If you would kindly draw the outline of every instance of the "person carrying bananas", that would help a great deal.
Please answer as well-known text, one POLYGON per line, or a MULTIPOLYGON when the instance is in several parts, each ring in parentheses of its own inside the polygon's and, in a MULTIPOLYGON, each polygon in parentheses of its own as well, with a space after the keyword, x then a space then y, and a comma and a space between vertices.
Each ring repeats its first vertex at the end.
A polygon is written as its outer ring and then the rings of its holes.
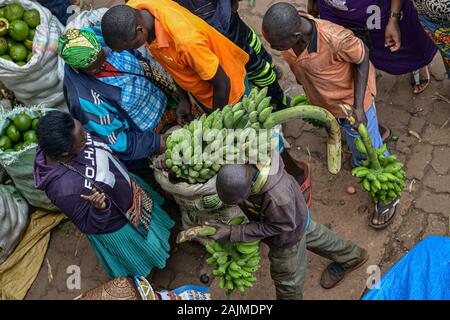
MULTIPOLYGON (((366 159, 366 155, 358 151, 355 141, 361 137, 356 129, 361 123, 366 126, 374 148, 381 148, 383 144, 378 122, 377 111, 375 106, 376 84, 375 70, 369 59, 367 46, 349 30, 325 20, 316 19, 306 13, 299 13, 295 7, 285 2, 280 2, 271 6, 264 16, 262 26, 264 36, 273 49, 280 51, 294 74, 298 83, 302 85, 309 98, 311 104, 319 106, 326 109, 334 115, 345 131, 347 145, 352 153, 352 164, 356 167, 361 166, 361 161, 366 159), (338 106, 344 104, 350 106, 351 112, 356 119, 353 124, 348 119, 349 114, 338 106)), ((382 202, 375 203, 375 208, 369 225, 374 228, 383 229, 393 221, 399 201, 399 196, 386 204, 382 202)), ((387 149, 384 155, 389 156, 387 149)))
MULTIPOLYGON (((200 108, 209 115, 214 109, 220 109, 229 104, 234 104, 241 100, 244 95, 250 91, 245 66, 249 58, 247 54, 224 36, 205 22, 172 0, 133 0, 124 5, 114 6, 106 12, 102 19, 102 28, 104 40, 109 47, 116 51, 136 49, 145 44, 162 67, 171 75, 178 86, 180 97, 188 98, 188 93, 200 108)), ((191 105, 188 99, 181 99, 177 107, 177 118, 180 125, 192 121, 191 105)))
POLYGON ((322 287, 329 289, 341 282, 347 274, 363 265, 368 259, 368 252, 350 241, 341 239, 326 227, 310 219, 309 211, 299 185, 295 179, 285 171, 283 161, 277 156, 278 166, 272 166, 270 171, 260 170, 254 165, 231 164, 223 166, 218 173, 216 182, 217 194, 224 204, 231 205, 239 205, 249 219, 249 223, 237 225, 231 225, 214 222, 207 223, 216 228, 216 234, 209 236, 219 242, 227 241, 233 243, 261 240, 270 247, 269 255, 271 276, 275 285, 277 299, 303 299, 303 288, 307 265, 307 249, 333 261, 323 272, 320 282, 322 287))
POLYGON ((278 81, 282 72, 277 66, 272 63, 272 57, 266 50, 256 32, 241 19, 238 12, 239 4, 239 0, 174 0, 178 3, 192 12, 204 20, 210 25, 220 32, 249 55, 249 60, 246 65, 249 81, 260 88, 268 87, 268 95, 272 97, 272 101, 276 104, 277 109, 283 109, 290 105, 290 98, 285 95, 278 81))

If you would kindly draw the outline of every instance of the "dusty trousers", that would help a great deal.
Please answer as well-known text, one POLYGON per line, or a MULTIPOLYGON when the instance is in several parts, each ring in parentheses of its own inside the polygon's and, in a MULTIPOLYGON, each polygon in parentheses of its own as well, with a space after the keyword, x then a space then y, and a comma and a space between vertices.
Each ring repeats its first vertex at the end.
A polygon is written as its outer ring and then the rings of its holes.
POLYGON ((321 224, 311 220, 306 232, 302 239, 293 246, 286 248, 277 248, 269 245, 270 249, 269 255, 271 276, 276 288, 276 296, 277 300, 303 300, 303 289, 307 266, 307 249, 323 257, 342 264, 347 267, 352 265, 358 262, 361 255, 361 248, 352 242, 347 240, 343 240, 326 227, 321 224))

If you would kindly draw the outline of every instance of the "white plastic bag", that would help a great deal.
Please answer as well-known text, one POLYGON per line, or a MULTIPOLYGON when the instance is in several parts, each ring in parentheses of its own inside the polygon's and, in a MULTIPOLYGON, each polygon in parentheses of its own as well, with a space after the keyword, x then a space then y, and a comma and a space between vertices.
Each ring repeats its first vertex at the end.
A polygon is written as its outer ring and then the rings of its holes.
POLYGON ((64 99, 62 86, 63 74, 63 65, 57 54, 58 40, 62 32, 63 27, 56 17, 52 15, 50 11, 35 1, 23 0, 3 0, 0 4, 5 5, 13 3, 17 3, 23 6, 26 10, 31 9, 35 9, 39 11, 41 24, 37 27, 33 43, 33 55, 30 61, 25 65, 21 67, 11 61, 0 59, 0 80, 9 89, 14 92, 17 99, 27 105, 36 105, 40 104, 64 110, 67 109, 64 99))
POLYGON ((7 178, 7 174, 4 168, 0 165, 0 184, 6 183, 5 182, 7 178))
MULTIPOLYGON (((159 185, 167 192, 172 195, 180 208, 181 214, 182 226, 184 230, 197 226, 202 225, 209 220, 213 220, 218 222, 227 223, 232 219, 238 217, 243 217, 247 220, 246 216, 238 206, 229 206, 222 203, 217 194, 216 187, 216 176, 212 178, 204 184, 190 184, 183 182, 175 184, 169 181, 168 172, 154 168, 155 178, 159 185)), ((196 239, 202 244, 206 243, 203 238, 196 239)))
POLYGON ((29 220, 29 208, 27 203, 13 186, 0 185, 0 264, 2 264, 12 252, 20 241, 22 234, 25 230, 29 220))
POLYGON ((108 9, 106 8, 102 8, 94 10, 88 11, 84 11, 73 17, 75 18, 70 17, 66 26, 64 30, 64 34, 68 29, 78 29, 101 25, 101 20, 103 16, 108 9))
MULTIPOLYGON (((32 206, 52 211, 59 211, 49 200, 44 191, 35 188, 33 171, 36 154, 36 148, 37 144, 33 143, 16 152, 5 152, 0 150, 0 164, 4 169, 13 182, 15 186, 18 190, 29 203, 32 206)), ((45 108, 41 106, 36 106, 32 107, 16 107, 11 111, 3 113, 0 113, 0 133, 3 133, 13 120, 16 115, 22 112, 28 114, 31 118, 42 117, 48 112, 54 110, 49 108, 45 108)))
POLYGON ((2 99, 1 101, 0 99, 0 112, 4 111, 8 111, 12 110, 12 105, 11 101, 6 99, 2 99))

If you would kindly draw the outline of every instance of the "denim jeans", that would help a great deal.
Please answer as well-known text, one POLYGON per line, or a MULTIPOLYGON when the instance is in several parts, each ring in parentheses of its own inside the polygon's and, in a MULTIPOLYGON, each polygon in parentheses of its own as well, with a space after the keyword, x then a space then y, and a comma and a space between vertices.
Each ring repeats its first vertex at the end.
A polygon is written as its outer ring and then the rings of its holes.
MULTIPOLYGON (((360 153, 356 148, 354 140, 360 137, 359 133, 351 126, 347 119, 338 119, 338 121, 344 129, 346 137, 346 142, 349 148, 352 153, 352 164, 355 166, 360 166, 361 161, 367 159, 366 155, 360 153)), ((380 148, 383 144, 380 132, 379 131, 379 126, 375 104, 374 102, 366 113, 367 123, 367 128, 372 144, 375 149, 380 148)), ((389 151, 386 151, 385 156, 389 155, 389 151)))

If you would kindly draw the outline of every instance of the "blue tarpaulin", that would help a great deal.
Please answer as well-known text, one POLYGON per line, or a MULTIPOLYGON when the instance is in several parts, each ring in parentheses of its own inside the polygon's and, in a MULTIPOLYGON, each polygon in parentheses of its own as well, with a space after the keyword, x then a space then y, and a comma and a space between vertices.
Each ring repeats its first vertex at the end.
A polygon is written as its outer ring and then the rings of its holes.
POLYGON ((379 288, 373 288, 361 299, 366 300, 450 300, 450 237, 438 236, 430 236, 419 243, 384 275, 380 281, 379 288))

